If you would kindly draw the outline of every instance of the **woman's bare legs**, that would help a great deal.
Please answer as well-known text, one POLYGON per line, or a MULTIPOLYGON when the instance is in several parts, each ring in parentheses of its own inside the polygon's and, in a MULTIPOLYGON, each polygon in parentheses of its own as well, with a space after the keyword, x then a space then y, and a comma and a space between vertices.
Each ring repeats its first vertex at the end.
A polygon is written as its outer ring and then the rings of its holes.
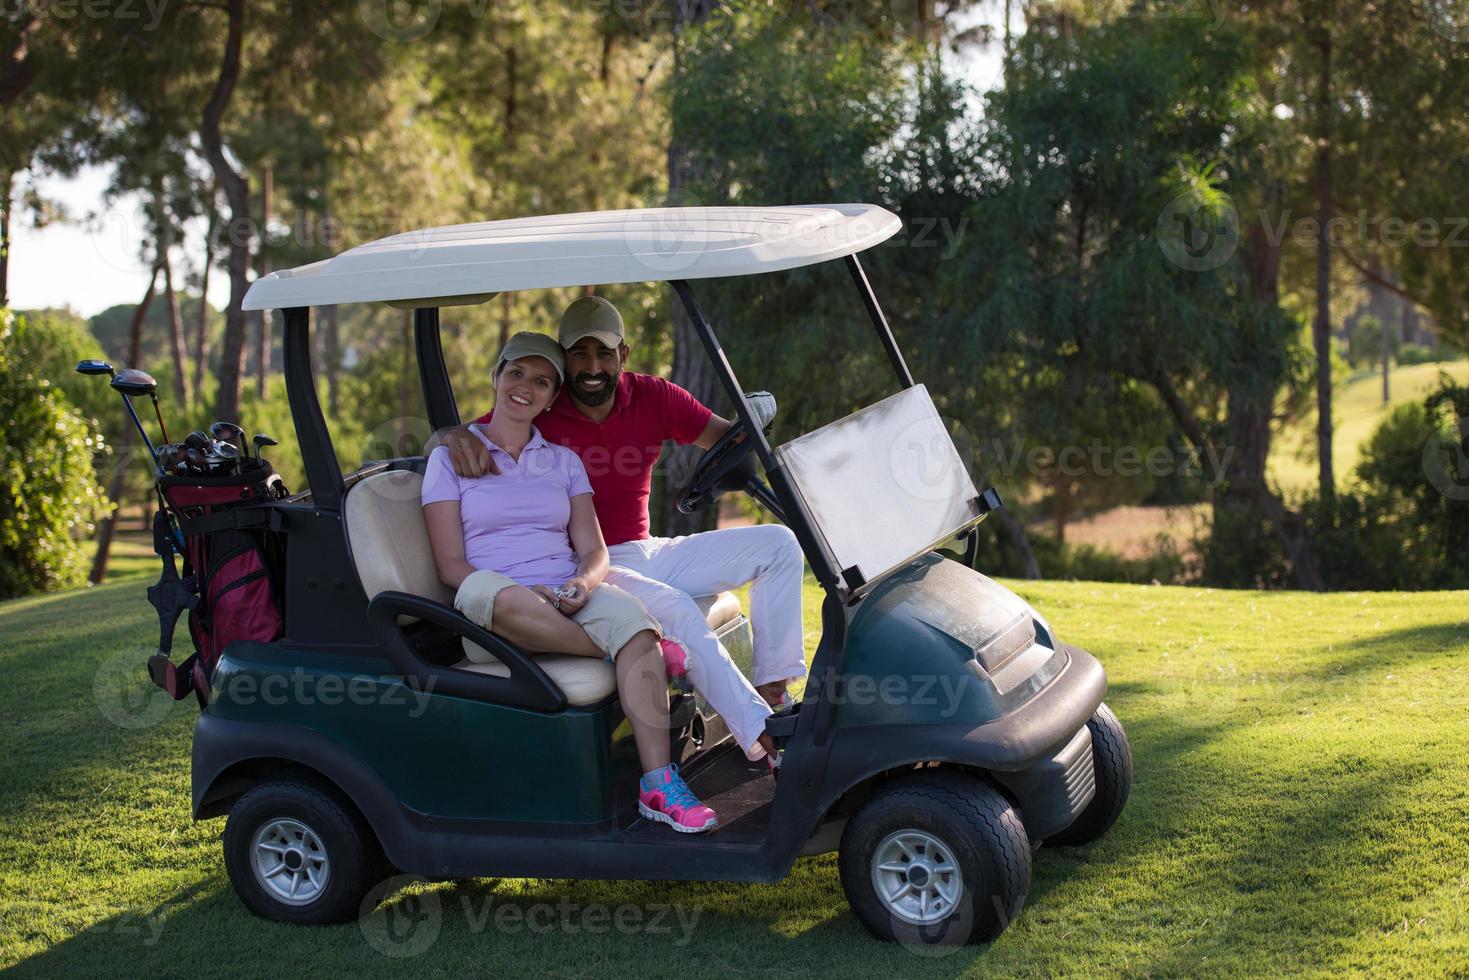
MULTIPOLYGON (((649 629, 638 633, 617 652, 616 661, 617 684, 623 711, 630 722, 644 771, 650 772, 669 765, 667 673, 656 634, 649 629)), ((547 600, 524 586, 508 586, 495 595, 492 617, 493 630, 524 649, 537 652, 552 652, 599 658, 606 656, 581 626, 554 608, 547 600)))
POLYGON ((495 595, 492 614, 492 630, 528 651, 563 653, 580 656, 601 658, 606 655, 591 639, 582 627, 556 609, 545 599, 525 586, 506 586, 495 595))
POLYGON ((624 715, 629 720, 644 772, 652 772, 666 767, 670 761, 670 749, 668 717, 669 709, 666 669, 656 634, 649 629, 638 633, 619 650, 615 659, 618 689, 624 715))

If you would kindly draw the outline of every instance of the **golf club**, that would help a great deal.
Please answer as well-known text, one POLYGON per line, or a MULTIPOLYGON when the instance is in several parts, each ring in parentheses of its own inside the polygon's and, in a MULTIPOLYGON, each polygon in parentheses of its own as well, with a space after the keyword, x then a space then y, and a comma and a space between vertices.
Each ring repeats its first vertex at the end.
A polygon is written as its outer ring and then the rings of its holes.
POLYGON ((133 369, 116 372, 108 362, 97 360, 84 360, 78 364, 76 370, 80 373, 88 375, 99 375, 106 374, 111 376, 110 386, 122 396, 126 408, 156 465, 158 460, 158 453, 131 403, 131 397, 156 393, 156 381, 144 372, 133 369))
POLYGON ((216 439, 228 443, 238 441, 240 451, 248 457, 248 453, 243 439, 244 431, 240 426, 234 423, 225 421, 217 421, 210 425, 209 433, 216 439))
POLYGON ((106 374, 110 376, 114 374, 114 370, 111 364, 105 361, 88 359, 82 361, 77 365, 76 372, 88 375, 95 375, 106 374))
POLYGON ((269 446, 275 446, 279 443, 268 435, 262 433, 258 433, 252 438, 252 443, 255 449, 255 457, 257 461, 262 459, 261 453, 262 447, 269 446))

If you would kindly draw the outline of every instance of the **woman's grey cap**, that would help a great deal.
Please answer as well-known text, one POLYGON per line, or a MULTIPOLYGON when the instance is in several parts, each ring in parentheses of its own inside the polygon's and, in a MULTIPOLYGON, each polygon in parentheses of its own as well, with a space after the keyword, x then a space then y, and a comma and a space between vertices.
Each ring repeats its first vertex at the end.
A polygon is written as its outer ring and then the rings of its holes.
POLYGON ((514 334, 507 342, 501 352, 494 368, 493 375, 498 378, 501 367, 508 362, 531 356, 540 356, 551 362, 555 369, 559 383, 564 383, 564 361, 562 349, 551 337, 527 331, 514 334))
POLYGON ((622 318, 614 304, 600 296, 581 297, 569 305, 562 315, 559 330, 559 342, 563 348, 569 348, 586 336, 592 336, 607 348, 616 349, 624 342, 624 326, 622 318))

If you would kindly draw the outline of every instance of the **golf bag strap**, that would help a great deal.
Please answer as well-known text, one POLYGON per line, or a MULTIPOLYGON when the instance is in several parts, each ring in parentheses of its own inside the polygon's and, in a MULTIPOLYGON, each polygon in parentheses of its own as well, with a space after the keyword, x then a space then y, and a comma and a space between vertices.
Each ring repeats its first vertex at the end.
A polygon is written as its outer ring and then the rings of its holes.
POLYGON ((230 507, 204 516, 179 519, 179 526, 182 533, 189 536, 207 534, 228 529, 253 529, 266 528, 278 532, 284 528, 279 512, 269 507, 230 507))

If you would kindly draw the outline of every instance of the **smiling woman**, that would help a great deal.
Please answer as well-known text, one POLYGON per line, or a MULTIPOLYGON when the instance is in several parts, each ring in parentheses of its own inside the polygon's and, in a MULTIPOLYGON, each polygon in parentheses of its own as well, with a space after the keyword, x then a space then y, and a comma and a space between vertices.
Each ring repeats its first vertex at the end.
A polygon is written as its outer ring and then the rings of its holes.
MULTIPOLYGON (((453 468, 446 447, 435 448, 429 459, 421 491, 425 520, 440 580, 456 592, 454 606, 469 619, 510 639, 525 650, 602 660, 615 665, 616 688, 631 727, 644 775, 640 786, 639 813, 684 833, 712 830, 718 821, 713 810, 699 803, 670 762, 666 656, 682 662, 682 648, 663 638, 657 622, 636 598, 603 581, 609 569, 608 553, 592 503, 592 487, 576 452, 547 441, 531 424, 550 405, 565 375, 561 346, 547 336, 523 332, 512 337, 496 361, 497 410, 487 422, 469 427, 496 462, 492 472, 476 477, 460 477, 453 468)), ((489 673, 501 665, 483 650, 465 649, 469 660, 489 673)))

